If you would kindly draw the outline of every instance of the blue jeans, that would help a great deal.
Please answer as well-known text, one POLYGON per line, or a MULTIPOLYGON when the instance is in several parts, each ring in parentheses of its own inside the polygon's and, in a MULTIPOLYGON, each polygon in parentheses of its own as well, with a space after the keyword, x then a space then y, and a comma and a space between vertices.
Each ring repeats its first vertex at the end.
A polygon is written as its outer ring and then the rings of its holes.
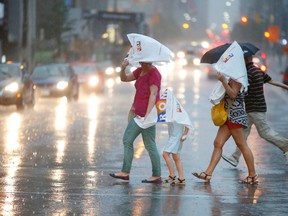
POLYGON ((145 148, 148 151, 152 165, 152 176, 161 176, 161 170, 160 157, 156 144, 155 140, 156 134, 156 126, 152 126, 146 129, 143 129, 139 127, 136 123, 133 118, 132 118, 128 124, 123 137, 124 151, 124 156, 122 170, 120 171, 130 173, 133 158, 134 154, 134 147, 133 145, 135 140, 141 132, 145 148))

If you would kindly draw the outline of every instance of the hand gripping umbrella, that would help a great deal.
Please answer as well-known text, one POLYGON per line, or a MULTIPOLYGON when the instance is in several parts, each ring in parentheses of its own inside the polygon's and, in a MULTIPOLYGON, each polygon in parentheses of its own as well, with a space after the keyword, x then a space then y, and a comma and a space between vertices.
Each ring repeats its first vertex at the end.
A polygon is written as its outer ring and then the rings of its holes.
MULTIPOLYGON (((216 63, 225 51, 230 47, 231 43, 226 43, 226 44, 216 47, 206 52, 202 57, 200 62, 203 63, 207 63, 211 64, 216 63)), ((259 48, 250 43, 239 43, 239 44, 243 51, 244 56, 247 56, 256 54, 259 49, 259 48)))
POLYGON ((172 59, 172 54, 171 50, 156 40, 150 37, 144 35, 133 33, 127 35, 129 42, 130 40, 131 47, 128 54, 127 58, 130 64, 134 65, 139 63, 140 62, 149 62, 153 63, 158 62, 170 62, 172 59))
MULTIPOLYGON (((221 56, 218 60, 216 64, 213 65, 217 71, 218 71, 224 75, 226 79, 233 79, 237 82, 241 83, 242 85, 241 91, 242 91, 246 92, 248 88, 248 80, 246 68, 244 59, 243 55, 243 51, 240 46, 235 40, 221 56)), ((220 81, 218 81, 215 86, 210 95, 209 99, 212 104, 218 104, 225 94, 225 89, 220 81)))

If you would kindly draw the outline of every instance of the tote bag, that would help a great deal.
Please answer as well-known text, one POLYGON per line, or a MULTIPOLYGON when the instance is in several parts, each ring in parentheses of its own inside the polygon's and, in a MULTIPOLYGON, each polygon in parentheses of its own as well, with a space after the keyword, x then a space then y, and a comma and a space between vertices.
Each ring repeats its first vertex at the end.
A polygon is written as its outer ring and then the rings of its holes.
POLYGON ((211 117, 213 122, 215 126, 220 126, 224 125, 227 120, 228 116, 228 112, 225 108, 224 106, 225 102, 224 97, 219 103, 211 108, 211 117))

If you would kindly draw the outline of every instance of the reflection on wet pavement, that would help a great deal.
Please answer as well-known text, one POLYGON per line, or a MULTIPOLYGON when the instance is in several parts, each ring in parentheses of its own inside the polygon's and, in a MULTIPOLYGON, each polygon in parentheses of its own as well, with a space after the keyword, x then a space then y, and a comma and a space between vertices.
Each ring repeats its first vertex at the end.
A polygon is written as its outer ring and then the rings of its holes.
MULTIPOLYGON (((2 155, 2 166, 6 176, 0 177, 0 215, 188 215, 264 215, 272 209, 274 215, 287 214, 288 176, 282 153, 272 145, 268 144, 260 138, 255 129, 252 129, 248 142, 255 155, 256 168, 260 178, 260 184, 256 186, 238 184, 238 179, 245 177, 247 171, 242 157, 237 168, 230 167, 227 163, 220 161, 214 173, 210 184, 205 184, 192 176, 190 172, 201 170, 208 164, 212 149, 213 139, 217 129, 213 125, 209 117, 211 107, 207 99, 214 82, 206 79, 200 70, 173 71, 174 77, 169 72, 163 81, 166 87, 171 87, 191 117, 195 128, 193 135, 189 135, 181 153, 186 181, 186 185, 181 187, 162 184, 158 185, 142 184, 141 180, 151 176, 151 163, 140 136, 134 144, 134 158, 129 182, 110 178, 109 173, 120 170, 122 165, 123 149, 122 138, 127 122, 127 115, 133 99, 134 91, 134 85, 125 85, 116 80, 107 80, 108 87, 103 95, 81 95, 78 102, 67 102, 66 98, 58 99, 42 99, 38 101, 34 109, 16 112, 14 108, 0 108, 0 148, 2 155)), ((164 124, 157 127, 157 144, 160 155, 167 139, 167 128, 164 124)), ((275 124, 282 121, 284 109, 279 113, 270 113, 268 117, 273 118, 275 123, 273 127, 278 130, 287 131, 287 124, 275 124)), ((268 104, 277 104, 281 100, 274 91, 269 92, 268 104)), ((165 163, 161 157, 162 173, 163 179, 169 175, 165 163)), ((225 146, 224 151, 229 152, 234 150, 234 143, 230 140, 225 146)))

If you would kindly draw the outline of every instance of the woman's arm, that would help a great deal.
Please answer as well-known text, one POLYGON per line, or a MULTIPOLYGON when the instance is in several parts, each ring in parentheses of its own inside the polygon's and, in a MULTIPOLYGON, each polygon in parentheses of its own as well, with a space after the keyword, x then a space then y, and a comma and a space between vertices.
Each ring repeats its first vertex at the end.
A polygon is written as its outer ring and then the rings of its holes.
POLYGON ((131 73, 127 75, 125 71, 127 66, 129 65, 129 61, 125 59, 122 63, 121 68, 120 74, 120 78, 122 82, 127 82, 132 81, 136 79, 133 73, 131 73))
POLYGON ((154 106, 156 102, 157 93, 158 91, 158 87, 155 85, 151 85, 150 88, 150 94, 149 98, 148 105, 145 116, 144 117, 145 120, 146 118, 151 111, 154 106))
POLYGON ((231 99, 235 99, 237 96, 242 86, 241 83, 236 82, 235 80, 231 80, 228 84, 225 78, 221 73, 217 72, 217 76, 219 81, 221 81, 224 87, 226 92, 229 96, 231 99))

